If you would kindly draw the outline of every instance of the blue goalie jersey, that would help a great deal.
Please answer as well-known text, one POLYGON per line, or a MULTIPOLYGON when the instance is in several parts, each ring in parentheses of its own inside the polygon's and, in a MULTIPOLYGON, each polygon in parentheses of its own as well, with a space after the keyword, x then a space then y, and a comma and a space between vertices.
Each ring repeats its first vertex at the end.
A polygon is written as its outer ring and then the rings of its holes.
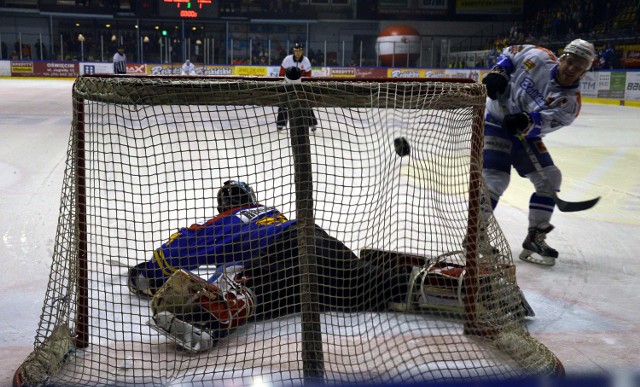
POLYGON ((203 223, 198 223, 182 229, 170 236, 168 241, 154 251, 153 259, 147 261, 143 274, 147 278, 163 282, 177 269, 192 270, 204 265, 243 264, 253 258, 261 255, 272 242, 297 221, 290 221, 282 214, 274 208, 257 204, 231 209, 203 223))

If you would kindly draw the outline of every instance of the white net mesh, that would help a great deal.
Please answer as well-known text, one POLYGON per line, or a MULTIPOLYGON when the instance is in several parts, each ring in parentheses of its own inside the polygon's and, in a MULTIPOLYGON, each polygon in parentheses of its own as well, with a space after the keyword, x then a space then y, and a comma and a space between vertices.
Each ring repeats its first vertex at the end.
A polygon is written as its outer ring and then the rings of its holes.
MULTIPOLYGON (((85 77, 74 83, 74 121, 71 133, 52 271, 33 353, 16 374, 25 382, 67 385, 177 384, 252 385, 258 380, 289 385, 320 378, 328 382, 408 382, 558 373, 561 368, 555 356, 526 332, 510 250, 493 218, 482 216, 481 148, 484 93, 481 85, 463 82, 307 82, 291 86, 275 80, 85 77), (274 207, 300 225, 315 224, 348 247, 360 261, 384 266, 383 277, 396 269, 398 255, 427 258, 426 269, 441 259, 449 263, 449 269, 423 277, 415 299, 407 299, 387 281, 326 278, 337 274, 320 259, 300 260, 317 265, 281 272, 278 292, 298 292, 296 282, 310 273, 310 287, 301 286, 303 295, 284 307, 262 306, 254 317, 204 352, 192 354, 146 325, 151 316, 149 299, 132 294, 127 287, 127 268, 151 259, 154 251, 179 229, 215 216, 217 190, 228 179, 244 180, 256 191, 260 203, 274 207), (382 294, 399 298, 408 313, 370 306, 382 294), (277 106, 289 108, 288 129, 276 131, 277 106), (394 140, 403 136, 410 146, 410 154, 401 158, 394 149, 394 140), (310 112, 318 119, 318 130, 308 131, 310 112), (348 299, 350 308, 335 307, 348 299), (309 289, 333 294, 307 294, 309 289), (427 294, 436 294, 436 302, 428 301, 427 294), (483 252, 488 243, 496 252, 483 252)), ((315 234, 301 227, 300 239, 316 243, 315 234)))

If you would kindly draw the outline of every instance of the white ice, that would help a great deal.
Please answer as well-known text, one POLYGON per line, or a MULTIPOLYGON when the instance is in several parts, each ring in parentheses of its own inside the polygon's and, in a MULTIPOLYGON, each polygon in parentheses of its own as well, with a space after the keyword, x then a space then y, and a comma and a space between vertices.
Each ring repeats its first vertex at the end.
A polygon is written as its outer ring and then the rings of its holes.
MULTIPOLYGON (((543 267, 516 260, 518 281, 537 314, 528 324, 530 331, 559 357, 569 375, 591 372, 613 372, 619 375, 617 387, 632 386, 631 375, 640 371, 640 259, 640 249, 640 109, 608 105, 585 104, 580 116, 572 126, 551 134, 544 140, 556 163, 563 172, 563 189, 559 196, 565 200, 574 201, 602 196, 600 203, 593 209, 577 213, 555 213, 552 222, 557 228, 548 236, 548 242, 562 254, 555 267, 543 267)), ((3 265, 0 287, 0 385, 10 385, 14 372, 31 351, 47 284, 59 208, 59 201, 71 119, 71 80, 29 80, 1 79, 0 84, 0 261, 3 265)), ((527 208, 531 185, 514 174, 511 184, 495 213, 516 258, 521 250, 520 245, 526 233, 527 208)))

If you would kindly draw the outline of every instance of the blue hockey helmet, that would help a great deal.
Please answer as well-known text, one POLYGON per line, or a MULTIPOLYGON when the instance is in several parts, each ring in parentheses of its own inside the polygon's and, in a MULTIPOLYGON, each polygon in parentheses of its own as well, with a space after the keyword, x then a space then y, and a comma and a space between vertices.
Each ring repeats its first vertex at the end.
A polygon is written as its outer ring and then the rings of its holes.
POLYGON ((218 192, 217 197, 219 214, 234 208, 253 204, 257 204, 257 198, 252 188, 247 184, 240 181, 230 180, 225 182, 218 192))

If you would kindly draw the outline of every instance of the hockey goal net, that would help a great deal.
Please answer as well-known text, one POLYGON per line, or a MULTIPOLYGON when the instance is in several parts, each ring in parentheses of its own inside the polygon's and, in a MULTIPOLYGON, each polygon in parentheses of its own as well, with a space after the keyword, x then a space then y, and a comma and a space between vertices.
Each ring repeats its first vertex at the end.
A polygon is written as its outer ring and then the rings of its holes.
MULTIPOLYGON (((482 85, 465 80, 347 81, 314 80, 290 85, 278 79, 82 76, 73 86, 74 109, 51 272, 33 352, 15 373, 14 385, 228 384, 249 386, 259 382, 292 385, 307 382, 411 382, 483 378, 504 378, 561 373, 562 367, 556 356, 527 333, 510 248, 492 216, 483 216, 482 202, 481 153, 485 93, 482 85), (132 294, 127 287, 127 268, 150 259, 154 250, 179 228, 216 216, 216 191, 227 179, 243 180, 253 187, 260 203, 273 206, 300 225, 301 312, 258 315, 204 352, 191 353, 149 327, 149 299, 132 294), (334 310, 318 302, 314 263, 312 227, 314 223, 345 244, 362 261, 379 256, 390 271, 397 257, 420 257, 424 259, 411 284, 412 293, 387 310, 334 310), (289 110, 288 128, 277 131, 275 122, 278 105, 289 110), (311 111, 319 121, 316 132, 309 129, 311 111)), ((348 298, 351 289, 338 290, 348 298)))

